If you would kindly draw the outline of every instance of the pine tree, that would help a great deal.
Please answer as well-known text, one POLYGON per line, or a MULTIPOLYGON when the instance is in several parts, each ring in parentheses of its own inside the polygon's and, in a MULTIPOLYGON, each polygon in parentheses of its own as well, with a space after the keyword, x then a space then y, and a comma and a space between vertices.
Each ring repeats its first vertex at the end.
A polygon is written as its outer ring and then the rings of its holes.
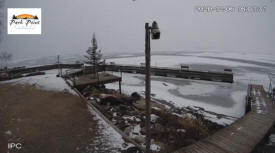
POLYGON ((99 66, 103 63, 102 58, 101 50, 96 50, 98 49, 97 42, 95 35, 96 34, 93 34, 93 38, 91 42, 92 43, 92 47, 89 47, 87 51, 85 52, 89 55, 85 55, 86 59, 85 63, 91 65, 93 67, 94 77, 98 76, 98 66, 99 66))

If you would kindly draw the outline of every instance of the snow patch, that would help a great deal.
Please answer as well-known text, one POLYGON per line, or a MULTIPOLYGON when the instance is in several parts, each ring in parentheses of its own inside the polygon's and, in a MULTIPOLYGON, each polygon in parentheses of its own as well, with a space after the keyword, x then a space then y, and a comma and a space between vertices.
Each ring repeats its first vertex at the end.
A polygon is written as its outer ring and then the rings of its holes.
POLYGON ((151 114, 151 122, 155 123, 158 119, 159 117, 157 115, 153 114, 151 114))
POLYGON ((151 148, 152 151, 160 151, 161 149, 161 147, 160 146, 155 144, 151 144, 150 148, 151 148))
POLYGON ((67 91, 71 93, 72 94, 77 95, 77 93, 71 89, 61 77, 56 77, 56 75, 58 72, 58 70, 56 68, 55 70, 51 70, 45 71, 47 73, 44 75, 39 75, 35 76, 25 77, 20 78, 6 81, 0 82, 0 84, 10 83, 15 84, 24 84, 35 85, 35 86, 40 88, 46 90, 63 91, 61 92, 67 91))
POLYGON ((5 132, 5 134, 10 135, 12 135, 12 132, 9 130, 5 132))
POLYGON ((271 134, 269 137, 269 144, 274 145, 275 143, 275 134, 271 134))
POLYGON ((89 105, 88 108, 89 112, 93 115, 95 120, 98 121, 99 128, 98 128, 100 132, 102 137, 101 138, 105 144, 107 148, 105 149, 108 150, 120 149, 122 150, 126 149, 131 146, 133 146, 132 144, 128 144, 124 141, 121 135, 117 132, 110 126, 96 113, 94 111, 89 105), (125 146, 126 143, 127 145, 125 146))

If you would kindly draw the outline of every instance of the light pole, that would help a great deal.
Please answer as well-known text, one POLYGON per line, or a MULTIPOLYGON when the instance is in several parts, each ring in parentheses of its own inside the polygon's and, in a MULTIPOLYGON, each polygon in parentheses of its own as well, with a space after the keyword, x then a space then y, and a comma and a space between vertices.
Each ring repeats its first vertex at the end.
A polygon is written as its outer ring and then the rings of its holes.
POLYGON ((153 40, 155 39, 159 39, 160 37, 160 31, 158 27, 157 22, 153 21, 151 28, 149 25, 149 23, 145 23, 145 60, 146 64, 145 71, 146 76, 145 79, 146 86, 145 87, 145 93, 146 111, 146 153, 150 153, 151 137, 151 130, 150 132, 151 126, 151 76, 150 71, 151 67, 150 62, 151 55, 150 50, 151 50, 150 45, 150 33, 153 40))

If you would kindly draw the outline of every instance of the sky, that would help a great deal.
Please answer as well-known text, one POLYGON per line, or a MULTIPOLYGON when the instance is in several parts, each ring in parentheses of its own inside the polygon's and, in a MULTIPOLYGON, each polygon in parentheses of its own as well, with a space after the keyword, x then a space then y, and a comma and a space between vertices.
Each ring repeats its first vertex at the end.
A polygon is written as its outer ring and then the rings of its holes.
POLYGON ((252 52, 267 53, 275 53, 275 0, 114 0, 83 0, 79 1, 73 0, 0 0, 0 51, 4 50, 13 53, 13 60, 19 60, 35 58, 39 58, 45 56, 55 56, 58 54, 83 54, 91 44, 92 35, 95 31, 99 47, 103 53, 119 53, 123 52, 127 54, 144 52, 144 39, 145 35, 144 26, 146 22, 152 23, 153 21, 157 21, 159 25, 161 33, 161 40, 152 40, 151 48, 153 52, 162 51, 205 51, 228 52, 243 52, 248 53, 252 52), (7 35, 7 8, 42 8, 42 35, 7 35), (222 12, 210 11, 199 12, 198 9, 204 6, 213 7, 217 6, 236 9, 231 12, 222 12), (248 6, 250 11, 244 12, 237 10, 242 6, 248 6), (262 11, 256 12, 251 9, 253 7, 265 7, 262 11))

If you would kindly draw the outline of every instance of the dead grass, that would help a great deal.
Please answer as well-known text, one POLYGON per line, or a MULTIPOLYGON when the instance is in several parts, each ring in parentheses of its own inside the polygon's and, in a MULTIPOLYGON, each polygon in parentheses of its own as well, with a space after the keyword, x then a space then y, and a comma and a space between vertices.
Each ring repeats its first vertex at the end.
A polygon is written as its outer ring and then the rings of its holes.
POLYGON ((175 151, 175 149, 183 147, 191 144, 209 135, 209 131, 207 127, 208 126, 205 126, 203 121, 200 120, 187 117, 183 118, 173 115, 169 112, 165 111, 154 111, 155 114, 159 116, 159 118, 156 123, 152 130, 152 137, 153 139, 158 141, 158 143, 161 143, 163 149, 162 152, 166 152, 168 153, 174 151, 175 151), (155 125, 159 124, 162 126, 157 126, 155 125))
MULTIPOLYGON (((82 103, 79 97, 67 93, 39 90, 34 87, 26 85, 25 86, 19 85, 1 85, 0 90, 0 152, 2 153, 7 152, 7 146, 8 142, 19 142, 23 144, 23 148, 18 152, 23 153, 37 153, 41 152, 46 153, 56 153, 65 152, 63 153, 85 152, 87 147, 92 141, 97 133, 97 124, 87 110, 86 105, 82 103), (11 132, 11 134, 7 134, 7 130, 11 132)), ((15 150, 10 150, 10 153, 17 151, 15 150)))

